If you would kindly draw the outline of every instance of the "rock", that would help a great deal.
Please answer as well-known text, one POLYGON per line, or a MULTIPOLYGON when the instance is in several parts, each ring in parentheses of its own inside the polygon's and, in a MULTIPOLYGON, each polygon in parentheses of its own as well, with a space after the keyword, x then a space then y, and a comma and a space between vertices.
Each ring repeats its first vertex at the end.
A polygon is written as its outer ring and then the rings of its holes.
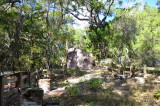
MULTIPOLYGON (((4 106, 22 106, 20 104, 20 100, 21 96, 17 93, 18 94, 12 95, 4 99, 4 106)), ((0 106, 1 106, 1 105, 0 104, 0 106)))
POLYGON ((23 104, 20 106, 42 106, 42 104, 38 105, 36 102, 24 101, 23 100, 23 104))
POLYGON ((52 100, 50 99, 46 99, 44 100, 43 101, 43 106, 60 106, 60 103, 52 100))
POLYGON ((66 62, 67 68, 72 68, 87 69, 91 69, 95 64, 94 60, 93 62, 93 58, 92 54, 87 53, 79 49, 74 48, 70 48, 69 50, 68 48, 67 59, 67 64, 66 62))
POLYGON ((23 94, 22 95, 22 99, 21 106, 41 106, 42 105, 43 97, 43 90, 39 88, 32 88, 34 89, 30 88, 23 94))
POLYGON ((136 83, 140 84, 144 84, 145 83, 145 79, 142 77, 135 77, 136 81, 136 83))
POLYGON ((127 78, 125 75, 120 75, 118 76, 120 80, 123 80, 127 78))
POLYGON ((159 76, 157 78, 160 82, 160 76, 159 76))
POLYGON ((50 79, 40 79, 39 78, 38 83, 39 88, 42 88, 45 94, 46 93, 50 91, 50 79))
POLYGON ((113 74, 113 75, 115 79, 119 78, 117 74, 113 74))

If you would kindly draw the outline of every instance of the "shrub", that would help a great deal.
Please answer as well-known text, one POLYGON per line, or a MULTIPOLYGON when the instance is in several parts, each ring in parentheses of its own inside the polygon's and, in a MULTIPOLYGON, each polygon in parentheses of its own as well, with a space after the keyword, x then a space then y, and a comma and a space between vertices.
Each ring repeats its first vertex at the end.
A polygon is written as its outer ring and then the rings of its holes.
POLYGON ((95 103, 91 102, 84 105, 85 106, 95 106, 95 103))
POLYGON ((160 91, 157 91, 156 93, 155 91, 154 98, 159 99, 160 97, 160 91))
POLYGON ((56 86, 57 85, 53 82, 51 82, 50 87, 52 88, 56 86))
POLYGON ((79 95, 79 91, 80 91, 78 86, 77 85, 73 86, 65 87, 65 90, 67 94, 71 97, 78 96, 79 95))
POLYGON ((67 69, 68 74, 70 74, 72 76, 80 76, 85 74, 85 71, 81 70, 77 68, 76 69, 70 68, 67 69))
POLYGON ((36 83, 32 82, 30 83, 29 84, 30 89, 31 88, 35 88, 36 87, 36 83))
POLYGON ((97 90, 102 87, 101 83, 102 85, 102 79, 98 78, 94 78, 92 79, 88 81, 87 80, 87 84, 89 88, 89 89, 93 90, 97 90))

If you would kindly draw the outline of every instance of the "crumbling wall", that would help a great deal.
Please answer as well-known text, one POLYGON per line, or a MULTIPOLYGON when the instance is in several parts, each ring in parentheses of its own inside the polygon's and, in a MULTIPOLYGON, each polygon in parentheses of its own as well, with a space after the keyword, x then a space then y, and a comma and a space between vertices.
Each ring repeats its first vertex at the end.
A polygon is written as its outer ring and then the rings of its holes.
POLYGON ((93 68, 94 64, 93 58, 92 54, 87 53, 79 49, 74 48, 70 48, 68 51, 67 56, 67 61, 66 62, 67 68, 74 68, 85 69, 89 69, 93 68))

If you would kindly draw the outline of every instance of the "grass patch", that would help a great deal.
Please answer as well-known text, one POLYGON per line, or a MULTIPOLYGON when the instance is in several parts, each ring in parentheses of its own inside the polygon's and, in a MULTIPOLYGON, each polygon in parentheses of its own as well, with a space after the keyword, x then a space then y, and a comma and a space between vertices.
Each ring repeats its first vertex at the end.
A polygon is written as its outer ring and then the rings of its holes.
POLYGON ((102 79, 98 78, 92 78, 94 79, 89 79, 91 80, 87 81, 88 88, 91 90, 96 91, 102 87, 102 79))
POLYGON ((102 73, 102 70, 94 70, 93 73, 102 73))
POLYGON ((79 95, 80 94, 80 90, 78 86, 79 85, 73 85, 75 86, 71 86, 65 87, 65 90, 68 96, 70 97, 74 97, 79 95))
MULTIPOLYGON (((147 82, 143 85, 137 84, 134 80, 130 79, 129 79, 122 81, 121 81, 117 79, 110 79, 112 80, 101 78, 93 78, 87 81, 85 79, 83 76, 84 79, 80 79, 79 83, 74 85, 70 85, 70 83, 66 80, 62 82, 64 86, 67 86, 64 94, 56 98, 58 101, 63 102, 65 106, 142 106, 147 104, 150 105, 157 105, 158 103, 156 99, 159 99, 159 92, 160 87, 159 85, 151 84, 148 82, 147 82), (148 101, 155 101, 149 104, 148 101), (154 95, 158 95, 157 97, 154 95), (147 100, 147 103, 144 102, 146 102, 147 100)), ((79 76, 86 73, 85 72, 84 70, 78 70, 72 69, 68 72, 74 76, 79 76)), ((112 73, 108 71, 101 71, 101 69, 97 69, 99 70, 92 71, 90 72, 96 73, 108 74, 107 75, 110 74, 112 73)))
POLYGON ((154 98, 159 99, 160 97, 160 91, 156 91, 154 94, 154 98))
POLYGON ((79 69, 77 68, 78 69, 69 68, 68 67, 67 72, 69 75, 77 77, 77 76, 81 76, 87 73, 85 72, 87 71, 79 69))

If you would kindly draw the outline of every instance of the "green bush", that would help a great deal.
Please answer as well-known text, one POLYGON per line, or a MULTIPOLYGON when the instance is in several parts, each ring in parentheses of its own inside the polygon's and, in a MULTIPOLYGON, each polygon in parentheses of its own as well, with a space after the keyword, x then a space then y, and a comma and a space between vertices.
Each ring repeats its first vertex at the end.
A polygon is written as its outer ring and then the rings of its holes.
POLYGON ((71 97, 74 97, 79 95, 79 91, 80 91, 78 86, 77 85, 73 86, 65 87, 65 90, 67 94, 71 97))
POLYGON ((30 84, 29 82, 29 87, 31 88, 35 88, 36 87, 36 83, 35 82, 31 82, 30 84))
POLYGON ((102 87, 102 79, 98 78, 94 78, 88 81, 87 82, 88 88, 92 90, 97 90, 102 87))
POLYGON ((159 99, 160 97, 160 91, 157 91, 156 93, 155 91, 154 98, 159 99))
POLYGON ((56 86, 57 85, 53 82, 51 82, 50 87, 52 88, 56 86))

